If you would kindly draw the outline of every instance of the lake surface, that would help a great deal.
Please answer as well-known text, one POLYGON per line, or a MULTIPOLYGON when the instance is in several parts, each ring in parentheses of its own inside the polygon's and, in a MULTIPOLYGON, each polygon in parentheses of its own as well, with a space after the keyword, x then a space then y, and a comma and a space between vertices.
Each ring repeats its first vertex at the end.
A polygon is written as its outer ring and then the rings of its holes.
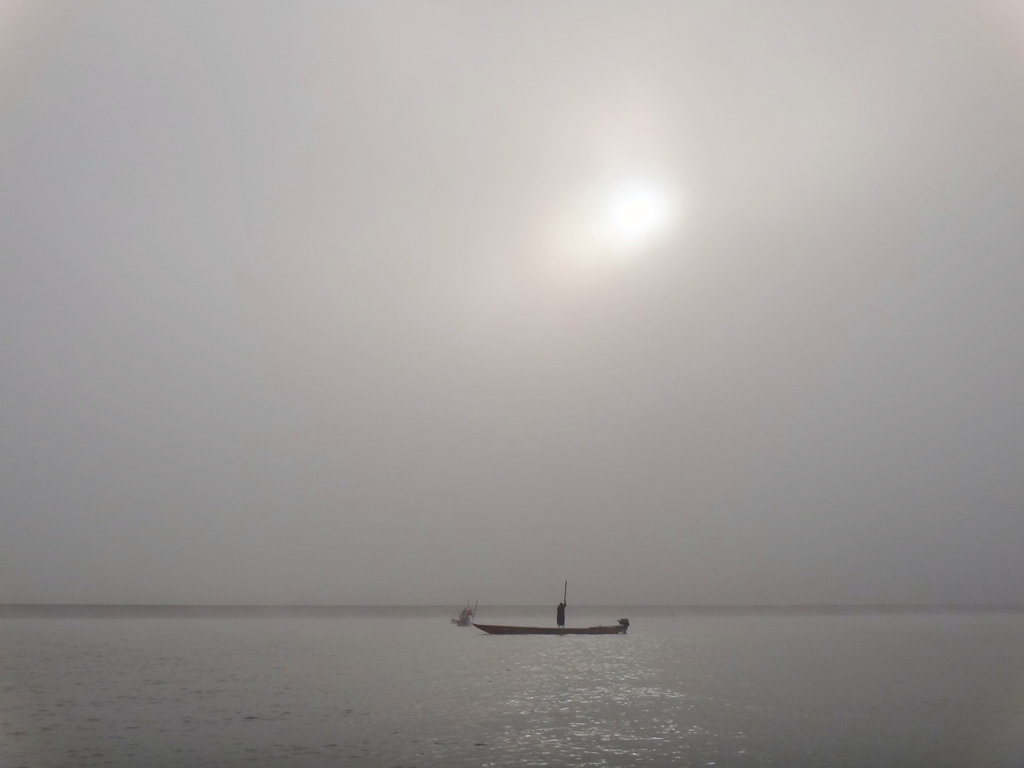
MULTIPOLYGON (((9 615, 0 616, 0 766, 204 766, 208 765, 365 766, 706 766, 1024 766, 1024 615, 1014 613, 647 615, 635 612, 581 610, 570 607, 569 624, 612 623, 622 614, 633 620, 628 636, 492 636, 452 625, 444 612, 398 615, 125 616, 9 615)), ((553 623, 553 608, 541 614, 480 608, 481 622, 553 623)))

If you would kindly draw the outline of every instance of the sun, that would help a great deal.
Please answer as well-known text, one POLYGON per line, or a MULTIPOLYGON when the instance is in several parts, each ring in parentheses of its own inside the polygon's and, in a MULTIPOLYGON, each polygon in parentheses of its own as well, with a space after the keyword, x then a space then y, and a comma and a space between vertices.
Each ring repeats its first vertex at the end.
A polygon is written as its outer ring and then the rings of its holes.
POLYGON ((600 228, 603 241, 614 251, 620 253, 634 253, 653 245, 669 232, 673 223, 673 200, 667 189, 651 178, 627 178, 613 183, 608 189, 600 216, 600 228))
POLYGON ((551 264, 577 265, 571 271, 581 268, 587 273, 603 264, 628 264, 664 245, 669 237, 674 235, 684 212, 683 200, 677 186, 667 177, 654 173, 604 174, 565 196, 561 204, 553 206, 550 227, 547 231, 552 254, 558 256, 551 264))

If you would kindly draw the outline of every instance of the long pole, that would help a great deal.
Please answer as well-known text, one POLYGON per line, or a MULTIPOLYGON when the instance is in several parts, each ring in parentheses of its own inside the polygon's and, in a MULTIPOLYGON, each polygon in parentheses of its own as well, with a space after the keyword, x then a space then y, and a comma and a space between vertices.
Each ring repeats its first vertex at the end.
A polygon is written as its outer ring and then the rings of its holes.
POLYGON ((566 579, 565 584, 563 596, 563 603, 566 603, 567 591, 567 581, 566 579))

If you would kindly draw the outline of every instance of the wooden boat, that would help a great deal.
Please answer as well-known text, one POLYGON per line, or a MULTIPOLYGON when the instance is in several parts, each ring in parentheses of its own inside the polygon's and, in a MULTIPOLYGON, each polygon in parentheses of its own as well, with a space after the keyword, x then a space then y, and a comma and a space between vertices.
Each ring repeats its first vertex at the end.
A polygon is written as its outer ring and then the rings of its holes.
POLYGON ((537 627, 479 624, 474 622, 473 626, 489 634, 520 635, 587 635, 626 634, 629 626, 629 619, 619 619, 617 624, 611 626, 603 625, 588 627, 537 627))

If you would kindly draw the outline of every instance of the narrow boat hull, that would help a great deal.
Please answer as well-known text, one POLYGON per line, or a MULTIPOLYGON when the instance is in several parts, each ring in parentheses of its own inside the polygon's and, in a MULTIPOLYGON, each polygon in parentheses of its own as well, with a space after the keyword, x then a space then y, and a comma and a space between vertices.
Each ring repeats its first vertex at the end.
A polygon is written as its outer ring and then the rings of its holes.
POLYGON ((489 634, 516 635, 589 635, 626 634, 629 624, 625 622, 610 626, 576 627, 533 627, 500 625, 472 624, 477 628, 489 634))

